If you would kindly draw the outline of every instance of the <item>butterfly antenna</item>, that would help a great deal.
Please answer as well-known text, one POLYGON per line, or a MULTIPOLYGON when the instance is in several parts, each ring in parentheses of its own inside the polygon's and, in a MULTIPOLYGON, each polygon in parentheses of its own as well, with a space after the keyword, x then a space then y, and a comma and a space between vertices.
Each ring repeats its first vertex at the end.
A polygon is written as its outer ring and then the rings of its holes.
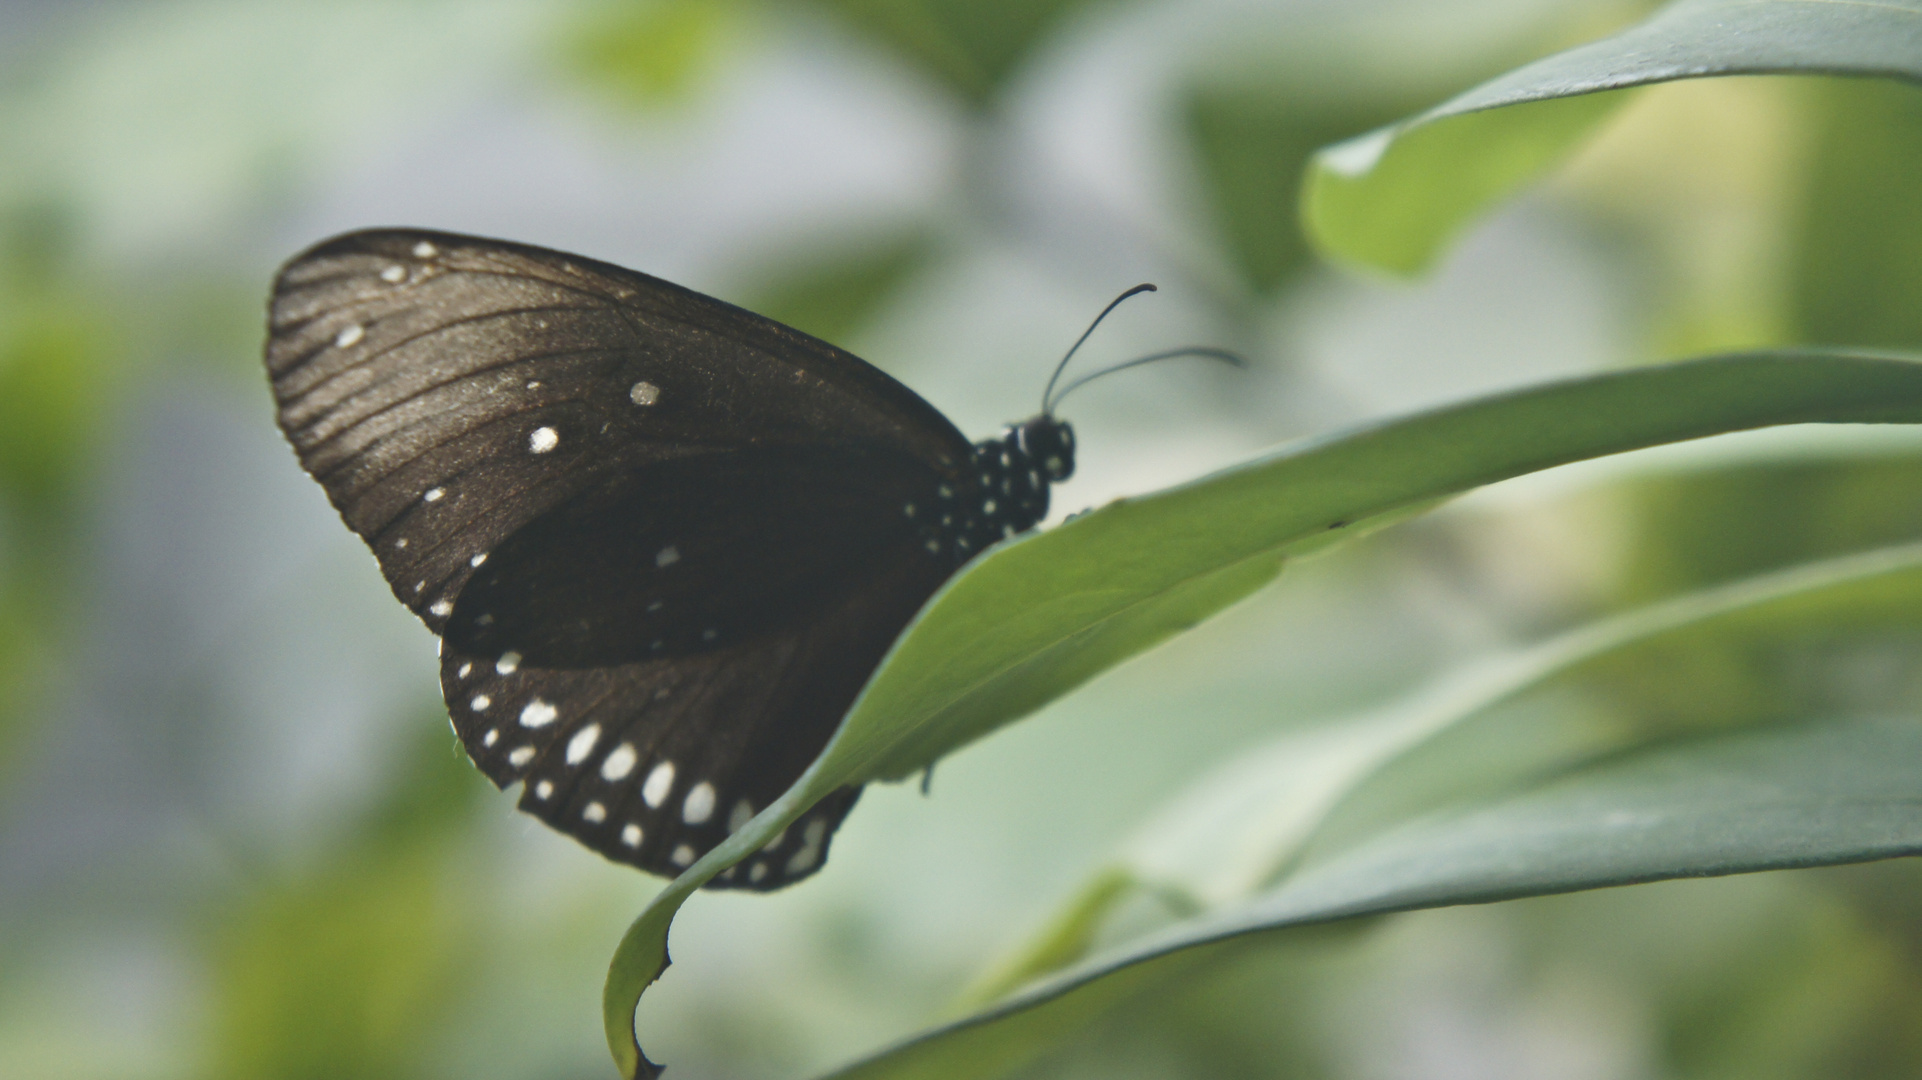
POLYGON ((1044 406, 1044 411, 1048 411, 1076 389, 1096 379, 1130 368, 1165 360, 1183 357, 1195 357, 1217 360, 1238 368, 1247 368, 1247 361, 1236 353, 1221 349, 1205 347, 1185 347, 1150 354, 1101 369, 1072 381, 1053 398, 1052 404, 1044 406))
POLYGON ((1043 415, 1051 412, 1050 397, 1055 385, 1071 358, 1106 316, 1120 304, 1131 297, 1144 292, 1157 291, 1156 286, 1150 283, 1143 283, 1126 290, 1107 305, 1067 352, 1057 366, 1044 389, 1042 408, 1043 415))

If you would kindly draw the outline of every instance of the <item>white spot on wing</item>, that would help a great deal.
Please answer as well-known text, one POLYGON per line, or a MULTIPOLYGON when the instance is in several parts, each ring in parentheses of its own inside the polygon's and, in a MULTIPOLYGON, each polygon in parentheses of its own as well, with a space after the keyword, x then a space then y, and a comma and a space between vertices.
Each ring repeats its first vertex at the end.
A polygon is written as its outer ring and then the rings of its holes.
POLYGON ((422 240, 413 247, 413 253, 416 257, 424 259, 431 258, 437 254, 437 250, 434 245, 427 241, 422 240))
POLYGON ((481 694, 473 697, 470 703, 471 710, 475 712, 482 712, 488 709, 492 705, 491 697, 485 694, 481 694))
POLYGON ((621 842, 631 848, 638 848, 644 835, 641 827, 635 824, 624 825, 621 835, 621 842))
POLYGON ((554 786, 551 781, 546 780, 542 780, 535 787, 534 792, 537 798, 544 801, 550 798, 554 790, 554 786))
POLYGON ((486 561, 489 553, 483 552, 470 557, 470 566, 477 568, 483 565, 486 561))
POLYGON ((434 602, 429 609, 430 613, 438 617, 445 617, 451 614, 453 606, 449 601, 442 599, 434 602))
POLYGON ((632 743, 623 742, 608 754, 601 767, 601 774, 607 781, 618 781, 629 775, 637 763, 638 755, 632 743))
POLYGON ((599 723, 592 723, 581 729, 570 739, 565 752, 566 763, 571 766, 578 765, 588 757, 598 740, 601 730, 599 723))
POLYGON ((471 662, 464 662, 457 672, 457 677, 464 679, 470 675, 473 666, 471 662))
POLYGON ((695 859, 695 853, 693 848, 685 843, 676 847, 670 855, 671 861, 678 866, 685 867, 691 864, 695 859))
POLYGON ((518 652, 508 651, 499 658, 495 665, 495 669, 498 674, 505 676, 513 673, 517 670, 522 658, 518 652))
POLYGON ((757 861, 750 866, 748 877, 751 883, 758 884, 766 877, 768 870, 766 863, 762 861, 757 861))
POLYGON ((591 801, 583 810, 582 815, 583 819, 591 823, 599 823, 605 820, 607 816, 606 806, 598 801, 591 801))
POLYGON ((804 846, 791 857, 786 866, 786 872, 791 875, 800 874, 812 869, 818 861, 820 853, 817 847, 804 846))
POLYGON ((543 426, 532 432, 529 437, 529 446, 532 453, 539 454, 546 453, 556 448, 560 441, 558 433, 553 427, 543 426))
POLYGON ((509 755, 508 759, 510 764, 517 767, 525 765, 533 759, 536 753, 535 748, 530 745, 515 748, 509 755))
POLYGON ((430 503, 436 502, 442 499, 445 495, 445 488, 437 487, 427 491, 423 496, 424 501, 430 503))
POLYGON ((675 772, 675 767, 671 761, 662 761, 649 773, 642 787, 642 797, 648 808, 659 808, 664 802, 671 791, 675 772))
POLYGON ((638 381, 630 388, 630 398, 636 406, 651 406, 659 400, 661 391, 659 387, 647 381, 638 381))
POLYGON ((382 270, 379 275, 382 280, 392 283, 398 283, 406 277, 406 269, 398 264, 393 264, 382 270))
POLYGON ((400 537, 395 540, 394 545, 395 549, 405 549, 409 546, 410 542, 409 538, 405 537, 400 537))
POLYGON ((483 738, 483 746, 489 748, 493 747, 497 742, 499 737, 499 733, 497 729, 489 729, 483 738))
POLYGON ((530 728, 539 728, 553 722, 558 716, 558 709, 553 705, 541 699, 537 698, 530 701, 520 713, 519 721, 522 726, 530 728))
POLYGON ((749 800, 745 798, 738 800, 731 812, 728 822, 728 830, 730 834, 737 832, 751 820, 755 813, 754 808, 749 800))
POLYGON ((711 783, 704 781, 697 784, 688 792, 683 805, 682 816, 685 823, 691 825, 703 824, 710 819, 715 808, 716 792, 711 783))
POLYGON ((664 568, 680 560, 680 554, 675 546, 670 545, 661 549, 657 554, 655 559, 657 567, 664 568))
POLYGON ((335 339, 335 346, 343 348, 349 347, 361 341, 365 334, 365 328, 359 324, 353 324, 339 331, 335 339))

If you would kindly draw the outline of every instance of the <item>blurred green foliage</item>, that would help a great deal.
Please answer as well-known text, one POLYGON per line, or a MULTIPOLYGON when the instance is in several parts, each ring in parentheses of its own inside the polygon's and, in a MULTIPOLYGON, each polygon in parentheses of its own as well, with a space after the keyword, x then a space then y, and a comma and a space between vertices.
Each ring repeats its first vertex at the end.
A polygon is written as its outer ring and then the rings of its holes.
POLYGON ((667 105, 690 96, 725 54, 730 33, 737 32, 742 16, 733 0, 643 0, 595 5, 580 13, 561 39, 559 63, 573 77, 628 104, 653 107, 667 105))
POLYGON ((236 1080, 298 1080, 349 1077, 383 1080, 416 1077, 428 1070, 485 951, 474 947, 485 926, 468 893, 471 856, 463 837, 483 789, 470 765, 449 751, 449 738, 436 715, 418 717, 415 751, 395 774, 392 788, 315 864, 268 875, 229 903, 210 934, 217 1029, 213 1037, 211 1076, 236 1080))
POLYGON ((1277 88, 1200 87, 1190 94, 1185 115, 1214 216, 1237 269, 1254 288, 1266 294, 1281 286, 1312 260, 1314 254, 1302 231, 1300 206, 1304 166, 1318 149, 1380 126, 1418 107, 1420 101, 1376 102, 1350 97, 1329 98, 1277 88))
POLYGON ((827 10, 976 107, 986 107, 1056 29, 1090 4, 1090 0, 805 0, 827 10))
POLYGON ((1825 80, 1808 88, 1811 108, 1807 185, 1796 211, 1796 250, 1788 262, 1794 323, 1804 340, 1922 350, 1922 238, 1922 200, 1917 200, 1914 179, 1922 174, 1922 89, 1888 80, 1825 80))
POLYGON ((842 345, 863 326, 917 273, 929 267, 936 254, 936 242, 928 235, 913 233, 882 238, 863 249, 843 253, 813 252, 802 258, 772 259, 759 287, 751 290, 748 308, 828 341, 842 345))

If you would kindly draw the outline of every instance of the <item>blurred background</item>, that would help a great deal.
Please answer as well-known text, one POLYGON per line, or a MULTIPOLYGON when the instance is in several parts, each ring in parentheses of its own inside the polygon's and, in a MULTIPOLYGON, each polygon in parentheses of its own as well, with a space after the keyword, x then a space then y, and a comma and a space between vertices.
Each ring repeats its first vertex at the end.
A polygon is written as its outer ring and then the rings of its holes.
MULTIPOLYGON (((261 4, 235 0, 0 2, 0 1078, 29 1080, 346 1077, 570 1078, 610 1075, 597 1010, 606 957, 659 882, 612 865, 520 815, 462 759, 439 705, 433 640, 399 605, 278 436, 259 359, 265 292, 279 262, 335 231, 408 224, 512 238, 608 259, 753 308, 844 345, 906 382, 976 437, 1033 412, 1050 367, 1108 298, 1142 280, 1162 289, 1117 311, 1082 356, 1089 365, 1189 343, 1238 349, 1251 370, 1177 362, 1102 381, 1069 401, 1082 461, 1058 514, 1198 476, 1288 439, 1515 384, 1726 348, 1803 341, 1921 347, 1922 94, 1884 83, 1744 78, 1659 87, 1635 97, 1551 182, 1481 223, 1429 279, 1391 284, 1318 263, 1295 224, 1296 177, 1312 149, 1421 109, 1504 69, 1633 22, 1647 5, 1596 0, 433 0, 261 4)), ((1783 432, 1561 471, 1469 497, 1439 514, 1292 568, 1276 588, 941 765, 926 798, 911 786, 871 789, 840 834, 825 874, 772 897, 696 896, 674 928, 674 967, 641 1009, 643 1042, 681 1078, 805 1076, 916 1030, 1041 920, 1154 805, 1246 745, 1396 696, 1451 664, 1639 601, 1809 557, 1922 535, 1922 446, 1897 434, 1783 432)), ((1888 1076, 1922 1071, 1922 910, 1912 866, 1897 864, 1653 886, 1407 916, 1246 952, 1058 1049, 1033 1075, 1400 1078, 1888 1076)))

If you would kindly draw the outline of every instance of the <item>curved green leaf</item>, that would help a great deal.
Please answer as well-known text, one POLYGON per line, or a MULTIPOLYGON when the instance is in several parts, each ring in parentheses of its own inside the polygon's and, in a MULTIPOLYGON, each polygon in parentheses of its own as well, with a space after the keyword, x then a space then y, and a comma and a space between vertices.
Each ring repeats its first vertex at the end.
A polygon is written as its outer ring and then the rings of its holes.
POLYGON ((903 635, 822 754, 793 788, 661 892, 628 930, 612 961, 602 1003, 609 1046, 626 1075, 652 1075, 632 1035, 633 1007, 667 963, 666 935, 673 913, 694 889, 759 848, 819 799, 842 785, 905 777, 1251 593, 1279 573, 1284 558, 1480 485, 1577 460, 1725 432, 1791 422, 1922 422, 1922 363, 1820 351, 1782 351, 1706 359, 1588 377, 1507 393, 1302 443, 1182 487, 1109 505, 1045 533, 1008 542, 952 579, 903 635))
MULTIPOLYGON (((1694 592, 1606 619, 1464 668, 1402 702, 1343 722, 1285 735, 1243 754, 1192 784, 1148 820, 1065 904, 1055 922, 971 991, 968 1001, 983 1006, 1026 982, 1081 960, 1105 915, 1142 889, 1170 899, 1189 914, 1222 910, 1248 901, 1280 880, 1343 805, 1365 801, 1388 770, 1444 735, 1597 660, 1631 664, 1649 659, 1641 647, 1681 633, 1787 621, 1806 634, 1827 618, 1886 623, 1891 610, 1906 620, 1922 607, 1922 544, 1910 544, 1819 562, 1694 592)), ((1595 732, 1576 715, 1568 732, 1548 736, 1550 763, 1565 764, 1665 734, 1661 724, 1613 725, 1595 732)), ((1484 786, 1496 770, 1483 761, 1464 782, 1484 786)))
POLYGON ((1646 21, 1611 37, 1556 54, 1483 84, 1416 117, 1321 151, 1310 167, 1302 206, 1306 227, 1318 246, 1331 257, 1399 274, 1414 274, 1430 264, 1453 236, 1475 215, 1541 174, 1606 117, 1622 96, 1603 92, 1686 78, 1758 74, 1807 74, 1879 76, 1922 82, 1922 0, 1841 3, 1824 0, 1677 0, 1646 21))
MULTIPOLYGON (((1207 952, 1236 937, 1374 914, 1666 879, 1853 862, 1922 851, 1922 724, 1902 716, 1746 729, 1600 758, 1511 790, 1414 816, 1322 858, 1265 892, 1248 885, 1234 901, 1036 983, 973 1016, 948 1024, 832 1075, 843 1078, 962 1075, 978 1080, 1024 1062, 1116 1001, 1206 958, 1207 952)), ((1907 545, 1790 570, 1718 588, 1598 623, 1486 668, 1479 678, 1443 685, 1432 708, 1415 707, 1402 714, 1419 739, 1443 721, 1466 719, 1527 687, 1670 632, 1744 622, 1809 629, 1811 617, 1884 623, 1892 606, 1909 618, 1922 598, 1922 545, 1907 545)), ((1197 798, 1181 800, 1156 831, 1162 840, 1198 841, 1225 865, 1201 868, 1200 881, 1266 866, 1288 857, 1331 808, 1327 799, 1301 813, 1290 795, 1241 775, 1235 817, 1252 807, 1302 819, 1268 831, 1269 851, 1235 851, 1250 830, 1220 840, 1221 820, 1196 822, 1197 798)), ((1107 896, 1125 874, 1150 877, 1169 868, 1136 847, 1134 865, 1111 867, 1100 879, 1107 896)), ((1370 764, 1408 749, 1404 730, 1370 764)))

